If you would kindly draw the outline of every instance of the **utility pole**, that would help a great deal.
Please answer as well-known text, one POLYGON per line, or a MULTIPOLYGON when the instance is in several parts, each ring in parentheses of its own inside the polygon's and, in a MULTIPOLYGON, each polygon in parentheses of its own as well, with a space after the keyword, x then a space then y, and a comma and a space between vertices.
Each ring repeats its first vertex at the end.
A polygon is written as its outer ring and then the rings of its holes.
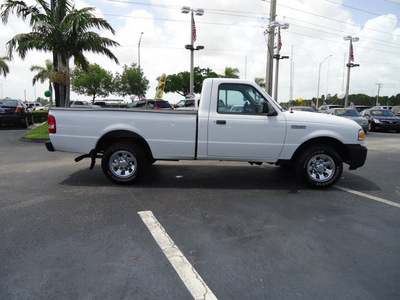
POLYGON ((139 72, 141 67, 140 60, 140 48, 142 36, 144 32, 141 32, 138 44, 138 64, 139 72))
POLYGON ((352 62, 354 59, 353 47, 352 43, 355 42, 359 41, 359 38, 357 37, 347 36, 342 39, 350 41, 349 46, 349 50, 348 63, 345 65, 348 67, 347 78, 346 90, 345 103, 344 107, 347 107, 348 105, 349 90, 350 78, 350 69, 353 67, 357 67, 361 65, 357 64, 352 63, 352 62))
POLYGON ((378 89, 376 101, 376 106, 377 106, 381 105, 379 104, 379 100, 380 88, 381 88, 383 84, 379 83, 376 83, 376 84, 378 87, 378 89))
POLYGON ((289 101, 293 100, 293 80, 294 70, 293 53, 293 44, 291 47, 291 53, 290 72, 290 86, 289 97, 289 101))
MULTIPOLYGON (((268 31, 268 43, 267 58, 266 77, 265 84, 266 84, 265 88, 266 92, 270 95, 272 95, 272 83, 273 71, 273 67, 274 37, 275 30, 273 27, 273 31, 271 34, 271 29, 269 26, 268 31)), ((269 23, 271 23, 275 21, 276 13, 276 0, 271 0, 270 6, 270 10, 269 23)))

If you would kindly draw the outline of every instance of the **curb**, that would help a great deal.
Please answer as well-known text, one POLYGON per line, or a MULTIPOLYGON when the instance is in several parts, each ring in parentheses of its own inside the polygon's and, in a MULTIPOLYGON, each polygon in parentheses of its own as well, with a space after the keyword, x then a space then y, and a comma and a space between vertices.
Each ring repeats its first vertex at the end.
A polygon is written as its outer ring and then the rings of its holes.
MULTIPOLYGON (((42 143, 46 143, 44 142, 51 140, 48 138, 35 138, 23 136, 19 139, 22 141, 25 142, 42 143)), ((39 126, 45 123, 44 121, 43 123, 39 124, 33 124, 31 129, 29 130, 31 131, 38 127, 39 126)))
POLYGON ((48 138, 32 138, 23 136, 23 137, 20 138, 20 140, 25 142, 42 143, 46 143, 44 142, 51 140, 48 138))

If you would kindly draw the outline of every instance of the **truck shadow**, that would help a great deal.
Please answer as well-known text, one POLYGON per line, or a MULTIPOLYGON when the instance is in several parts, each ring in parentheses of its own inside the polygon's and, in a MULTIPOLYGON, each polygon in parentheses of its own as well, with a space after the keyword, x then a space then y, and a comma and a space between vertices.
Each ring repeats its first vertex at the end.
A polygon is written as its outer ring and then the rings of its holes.
MULTIPOLYGON (((203 165, 158 162, 148 168, 145 173, 135 184, 126 186, 120 186, 122 188, 162 188, 185 189, 204 189, 261 190, 287 190, 291 193, 295 193, 299 190, 314 189, 307 186, 298 179, 293 169, 269 165, 255 166, 251 166, 247 163, 231 165, 225 165, 222 163, 203 165)), ((118 186, 109 181, 104 175, 99 164, 91 171, 85 168, 70 175, 68 179, 65 180, 60 184, 72 186, 107 186, 114 187, 118 186)), ((344 171, 341 179, 337 184, 359 190, 377 190, 381 189, 375 183, 353 173, 344 171)))

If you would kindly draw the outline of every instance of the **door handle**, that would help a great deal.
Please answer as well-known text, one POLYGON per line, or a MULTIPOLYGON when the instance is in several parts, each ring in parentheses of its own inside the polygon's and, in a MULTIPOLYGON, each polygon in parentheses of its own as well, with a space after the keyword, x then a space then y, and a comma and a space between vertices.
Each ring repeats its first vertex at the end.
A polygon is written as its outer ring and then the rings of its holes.
POLYGON ((224 120, 218 120, 217 119, 216 124, 221 125, 225 125, 226 123, 226 121, 224 120))

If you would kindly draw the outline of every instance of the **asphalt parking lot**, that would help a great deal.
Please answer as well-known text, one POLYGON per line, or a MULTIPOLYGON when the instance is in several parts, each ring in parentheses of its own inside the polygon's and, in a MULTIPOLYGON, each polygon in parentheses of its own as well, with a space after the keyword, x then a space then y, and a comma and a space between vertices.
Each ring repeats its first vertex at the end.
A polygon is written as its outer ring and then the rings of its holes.
POLYGON ((89 160, 74 163, 75 154, 48 152, 42 144, 22 142, 20 138, 27 130, 0 127, 0 228, 1 232, 0 255, 0 299, 287 299, 400 299, 400 134, 377 132, 367 134, 366 145, 369 150, 366 166, 354 171, 346 169, 336 186, 323 191, 305 188, 289 170, 270 165, 252 166, 245 163, 205 162, 156 162, 137 185, 126 187, 113 185, 103 175, 99 163, 89 172, 89 160))

